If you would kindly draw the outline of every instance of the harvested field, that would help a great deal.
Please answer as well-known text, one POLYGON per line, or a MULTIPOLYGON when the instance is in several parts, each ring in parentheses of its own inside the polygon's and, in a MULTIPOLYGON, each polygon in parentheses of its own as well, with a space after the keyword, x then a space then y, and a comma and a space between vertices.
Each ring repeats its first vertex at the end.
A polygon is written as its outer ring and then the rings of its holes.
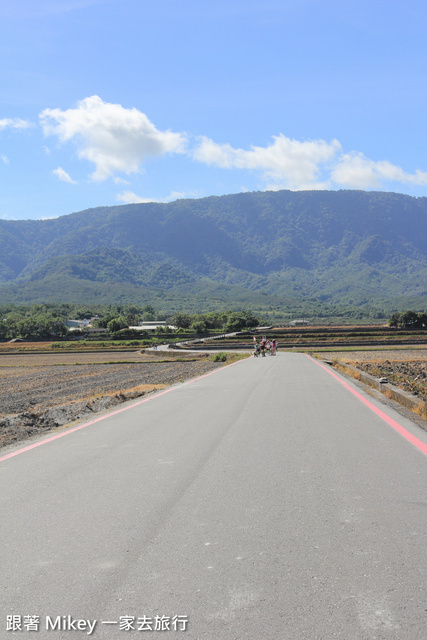
POLYGON ((409 349, 405 348, 379 349, 339 351, 339 350, 318 352, 322 358, 355 364, 359 362, 369 362, 376 361, 380 362, 387 360, 395 362, 418 361, 427 361, 427 348, 415 348, 409 349))
POLYGON ((386 360, 382 362, 359 363, 358 367, 377 378, 386 377, 389 382, 413 395, 417 396, 425 402, 427 402, 427 361, 392 362, 386 360))
POLYGON ((142 351, 109 351, 87 352, 83 352, 64 353, 58 352, 36 353, 27 352, 23 353, 0 353, 0 373, 6 365, 15 367, 22 366, 37 366, 85 364, 136 363, 164 361, 189 360, 193 360, 198 358, 198 356, 190 353, 181 353, 154 351, 140 352, 142 351))
POLYGON ((220 367, 223 363, 214 362, 205 355, 177 357, 167 354, 155 353, 143 354, 137 352, 121 354, 101 353, 55 354, 50 355, 23 354, 0 357, 0 446, 4 446, 104 409, 130 398, 134 398, 179 382, 196 377, 220 367))
POLYGON ((427 402, 427 349, 395 349, 391 350, 379 350, 343 352, 337 351, 320 353, 322 358, 353 365, 377 378, 386 377, 390 383, 427 402))
POLYGON ((134 351, 139 348, 144 348, 144 342, 136 341, 128 341, 128 343, 110 341, 100 342, 87 342, 83 341, 67 342, 53 342, 49 341, 45 342, 40 341, 32 342, 24 340, 17 340, 19 341, 3 342, 0 343, 0 353, 15 353, 42 352, 51 353, 64 351, 89 352, 100 351, 98 352, 113 351, 134 351))
POLYGON ((110 364, 108 365, 92 364, 78 366, 66 365, 20 368, 1 368, 0 416, 29 410, 39 412, 56 405, 126 390, 143 385, 155 386, 160 385, 166 386, 209 371, 218 366, 211 362, 198 362, 110 364))

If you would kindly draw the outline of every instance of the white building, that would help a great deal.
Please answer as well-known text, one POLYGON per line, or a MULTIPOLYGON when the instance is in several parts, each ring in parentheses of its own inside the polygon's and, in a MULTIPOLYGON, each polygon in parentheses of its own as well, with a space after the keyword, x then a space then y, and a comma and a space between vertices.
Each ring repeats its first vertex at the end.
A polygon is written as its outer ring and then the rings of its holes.
POLYGON ((176 330, 176 327, 168 324, 166 321, 151 321, 147 322, 143 322, 138 326, 131 326, 128 328, 137 331, 151 333, 155 333, 157 328, 160 327, 174 331, 176 330))
POLYGON ((289 322, 290 327, 291 326, 306 326, 310 324, 311 323, 307 320, 303 319, 296 319, 289 322))

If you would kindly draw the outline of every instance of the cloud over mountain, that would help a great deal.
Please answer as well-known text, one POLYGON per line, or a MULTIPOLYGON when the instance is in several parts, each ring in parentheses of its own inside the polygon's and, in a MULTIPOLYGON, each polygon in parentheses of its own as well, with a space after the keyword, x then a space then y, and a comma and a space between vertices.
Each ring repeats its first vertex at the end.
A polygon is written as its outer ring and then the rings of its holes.
POLYGON ((333 169, 331 175, 333 182, 347 187, 364 189, 381 187, 384 182, 395 181, 404 184, 413 183, 411 184, 423 185, 427 184, 427 172, 422 172, 418 170, 413 174, 409 174, 397 166, 387 161, 381 161, 375 162, 365 157, 362 153, 357 152, 354 152, 343 155, 333 169))
MULTIPOLYGON (((386 160, 373 160, 356 150, 344 151, 339 140, 299 140, 288 137, 282 133, 272 136, 272 141, 264 146, 252 145, 247 149, 233 147, 229 142, 219 143, 207 135, 192 136, 185 133, 158 129, 141 110, 103 101, 99 96, 94 95, 81 100, 75 107, 64 110, 57 108, 43 110, 39 116, 44 135, 56 137, 62 145, 70 141, 76 145, 79 159, 91 163, 96 167, 90 178, 97 183, 112 177, 116 183, 123 182, 123 174, 141 174, 147 159, 172 154, 180 154, 184 161, 193 160, 200 164, 236 172, 243 170, 259 176, 257 187, 263 190, 315 190, 345 188, 366 189, 386 189, 397 184, 404 184, 422 186, 427 184, 427 173, 420 170, 410 173, 386 160)), ((125 202, 143 202, 154 200, 170 200, 164 194, 150 199, 147 193, 137 196, 140 186, 133 187, 117 195, 117 200, 125 202)), ((0 120, 0 128, 25 128, 31 126, 28 122, 16 118, 0 120)), ((60 181, 73 182, 63 168, 54 170, 60 181)), ((195 191, 191 184, 185 191, 195 191)))
POLYGON ((40 123, 46 136, 55 135, 63 143, 73 140, 78 146, 78 156, 95 164, 95 170, 91 177, 97 181, 103 181, 119 172, 128 174, 139 172, 142 164, 149 157, 159 156, 168 153, 182 153, 186 148, 186 134, 158 130, 145 114, 135 108, 128 109, 118 104, 105 103, 99 96, 92 96, 80 101, 76 107, 67 110, 55 109, 45 109, 40 115, 40 123))
POLYGON ((353 151, 343 154, 340 142, 335 139, 328 143, 323 140, 300 141, 288 138, 282 134, 273 137, 273 143, 264 147, 251 146, 249 150, 234 148, 228 143, 219 144, 207 137, 202 137, 198 145, 193 152, 194 158, 203 163, 226 169, 244 169, 261 171, 268 190, 287 188, 293 190, 320 189, 342 187, 361 189, 380 188, 391 182, 406 184, 423 185, 427 184, 427 172, 417 171, 413 174, 408 173, 399 167, 386 160, 374 161, 366 157, 361 152, 353 151))
POLYGON ((300 189, 304 186, 311 188, 325 188, 319 184, 319 176, 325 165, 331 162, 341 149, 340 143, 336 139, 329 143, 323 140, 301 141, 291 139, 282 134, 273 137, 274 142, 266 147, 251 146, 250 150, 234 149, 228 144, 218 144, 204 136, 194 152, 195 159, 206 164, 214 165, 224 168, 237 168, 263 171, 264 180, 273 182, 276 187, 284 187, 292 189, 300 189))

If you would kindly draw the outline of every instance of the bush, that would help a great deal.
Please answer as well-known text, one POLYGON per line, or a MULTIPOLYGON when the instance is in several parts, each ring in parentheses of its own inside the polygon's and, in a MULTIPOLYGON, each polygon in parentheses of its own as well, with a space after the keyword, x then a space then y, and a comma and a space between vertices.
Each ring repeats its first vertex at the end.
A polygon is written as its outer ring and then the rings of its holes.
POLYGON ((403 313, 398 313, 396 312, 391 315, 388 322, 389 326, 398 328, 421 329, 427 328, 427 313, 419 313, 409 310, 403 313))
POLYGON ((227 359, 227 354, 224 352, 220 352, 212 356, 212 360, 215 362, 225 362, 227 359))

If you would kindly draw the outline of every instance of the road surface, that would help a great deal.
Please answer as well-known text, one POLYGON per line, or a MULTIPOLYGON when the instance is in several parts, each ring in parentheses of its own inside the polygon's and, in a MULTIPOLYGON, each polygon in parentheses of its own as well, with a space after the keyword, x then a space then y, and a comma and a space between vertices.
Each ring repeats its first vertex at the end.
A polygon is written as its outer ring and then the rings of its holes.
POLYGON ((427 636, 427 433, 367 395, 354 396, 354 386, 302 354, 279 353, 277 357, 251 358, 142 401, 127 404, 108 416, 51 441, 23 451, 8 450, 0 454, 1 502, 1 639, 44 640, 92 638, 107 640, 150 638, 202 640, 424 640, 427 636))

